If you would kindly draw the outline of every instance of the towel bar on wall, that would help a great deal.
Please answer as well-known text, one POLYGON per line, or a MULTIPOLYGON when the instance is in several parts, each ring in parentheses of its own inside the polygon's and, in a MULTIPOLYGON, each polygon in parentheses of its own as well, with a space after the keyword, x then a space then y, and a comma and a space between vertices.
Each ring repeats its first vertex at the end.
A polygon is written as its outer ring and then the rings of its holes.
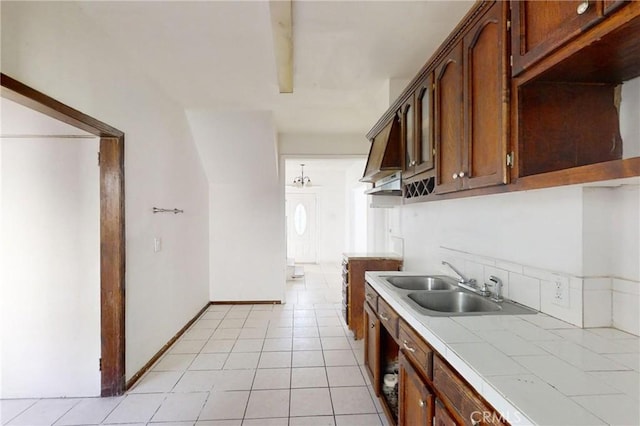
POLYGON ((168 209, 153 207, 153 213, 172 213, 176 214, 180 213, 184 213, 184 210, 178 209, 176 208, 172 209, 168 209))

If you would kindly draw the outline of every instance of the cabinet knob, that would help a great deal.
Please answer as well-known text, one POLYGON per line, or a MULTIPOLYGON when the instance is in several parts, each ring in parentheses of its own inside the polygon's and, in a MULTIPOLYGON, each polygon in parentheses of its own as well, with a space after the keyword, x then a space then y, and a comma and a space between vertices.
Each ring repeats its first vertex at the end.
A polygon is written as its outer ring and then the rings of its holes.
POLYGON ((466 175, 464 171, 460 171, 462 172, 458 172, 460 173, 458 174, 460 178, 462 178, 466 175))
POLYGON ((425 405, 425 402, 422 400, 419 401, 419 406, 422 407, 426 406, 425 405))
POLYGON ((415 166, 416 165, 416 161, 414 160, 412 161, 411 162, 411 166, 415 166))
POLYGON ((383 314, 381 313, 379 314, 381 319, 385 321, 387 321, 390 319, 383 314))
POLYGON ((458 174, 456 173, 455 172, 452 176, 452 177, 454 180, 458 178, 458 174))
POLYGON ((590 5, 589 1, 582 1, 577 7, 576 11, 578 15, 582 15, 583 14, 589 9, 590 5))

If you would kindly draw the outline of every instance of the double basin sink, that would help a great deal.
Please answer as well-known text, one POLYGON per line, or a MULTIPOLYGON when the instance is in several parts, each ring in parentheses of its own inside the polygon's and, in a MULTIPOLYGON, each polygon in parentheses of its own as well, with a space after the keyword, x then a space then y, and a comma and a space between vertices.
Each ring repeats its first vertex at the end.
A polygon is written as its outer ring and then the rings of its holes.
POLYGON ((535 314, 536 311, 506 299, 500 302, 492 301, 489 297, 485 297, 459 287, 455 279, 442 275, 407 275, 385 276, 380 276, 385 285, 394 291, 411 306, 418 311, 431 316, 456 316, 479 315, 508 315, 535 314))

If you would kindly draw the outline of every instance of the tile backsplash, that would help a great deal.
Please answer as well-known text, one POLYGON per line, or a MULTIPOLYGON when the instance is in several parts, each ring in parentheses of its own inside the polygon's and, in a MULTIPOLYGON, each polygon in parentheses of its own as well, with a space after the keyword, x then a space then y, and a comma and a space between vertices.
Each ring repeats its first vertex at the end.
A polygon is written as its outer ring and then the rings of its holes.
MULTIPOLYGON (((503 283, 503 296, 579 327, 614 327, 636 335, 640 335, 640 282, 609 277, 583 277, 528 266, 445 247, 441 247, 441 258, 451 263, 469 277, 487 282, 490 276, 497 276, 503 283), (558 283, 568 285, 568 298, 566 292, 561 302, 557 297, 558 283)), ((451 272, 442 270, 447 274, 451 272)))

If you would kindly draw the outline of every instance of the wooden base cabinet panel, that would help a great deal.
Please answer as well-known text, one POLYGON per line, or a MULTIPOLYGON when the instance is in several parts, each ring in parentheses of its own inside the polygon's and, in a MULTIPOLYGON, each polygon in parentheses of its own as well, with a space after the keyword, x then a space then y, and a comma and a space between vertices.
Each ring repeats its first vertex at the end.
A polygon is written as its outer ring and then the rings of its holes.
POLYGON ((376 396, 380 396, 380 329, 381 325, 378 318, 367 302, 364 307, 364 318, 365 322, 364 339, 364 364, 371 381, 376 396))
POLYGON ((508 420, 504 418, 488 403, 423 339, 368 283, 366 289, 370 301, 377 302, 377 311, 367 302, 364 307, 364 315, 367 326, 365 330, 364 363, 376 393, 390 424, 407 426, 430 425, 446 426, 455 425, 479 425, 488 426, 509 425, 508 420), (386 398, 383 386, 384 375, 394 365, 397 369, 399 375, 397 403, 386 398), (389 319, 383 322, 381 315, 389 319))
POLYGON ((458 425, 446 408, 444 406, 440 400, 436 399, 435 401, 434 420, 434 426, 456 426, 458 425))
POLYGON ((466 425, 493 425, 495 426, 507 424, 498 413, 479 396, 476 393, 450 366, 438 356, 434 356, 433 373, 433 385, 437 390, 442 399, 447 401, 447 405, 455 412, 452 416, 457 417, 466 425))
POLYGON ((431 421, 433 417, 433 403, 434 397, 416 369, 412 366, 411 362, 407 359, 401 351, 399 358, 400 367, 399 372, 399 425, 408 426, 424 426, 431 425, 431 421))
POLYGON ((353 332, 355 340, 363 339, 364 335, 364 328, 363 307, 365 300, 365 272, 370 271, 399 271, 402 267, 402 260, 389 257, 373 256, 368 257, 364 256, 352 256, 345 254, 343 258, 342 268, 343 286, 343 295, 342 310, 345 321, 349 329, 353 332))

